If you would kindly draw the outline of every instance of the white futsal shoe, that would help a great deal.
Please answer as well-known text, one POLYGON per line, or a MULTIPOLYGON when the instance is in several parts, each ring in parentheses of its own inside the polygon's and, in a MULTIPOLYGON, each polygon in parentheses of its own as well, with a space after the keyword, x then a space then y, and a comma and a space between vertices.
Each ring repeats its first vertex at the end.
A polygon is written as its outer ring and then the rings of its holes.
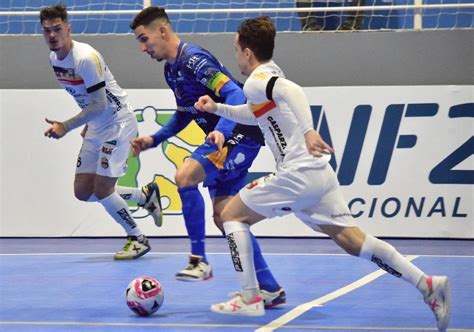
POLYGON ((143 235, 141 235, 142 239, 139 240, 136 236, 128 236, 127 241, 123 248, 114 255, 114 260, 129 260, 136 259, 144 255, 150 251, 151 247, 147 238, 143 235))
POLYGON ((429 292, 429 295, 424 298, 425 303, 429 305, 434 314, 437 321, 438 332, 445 332, 448 326, 450 317, 450 292, 448 278, 445 276, 428 276, 426 280, 429 292))
MULTIPOLYGON (((262 289, 259 290, 259 297, 263 298, 264 302, 264 308, 267 309, 283 305, 286 303, 286 294, 283 288, 281 288, 274 292, 270 292, 266 290, 262 289)), ((228 296, 232 298, 236 296, 241 296, 241 293, 239 291, 229 292, 228 296)))
POLYGON ((159 187, 156 182, 152 182, 142 187, 142 191, 146 197, 146 201, 143 205, 139 205, 148 211, 149 215, 153 217, 155 225, 158 227, 162 227, 163 217, 160 195, 159 187))
POLYGON ((209 279, 213 276, 212 272, 212 268, 209 264, 202 261, 202 256, 190 255, 189 258, 189 265, 184 269, 178 272, 175 276, 177 280, 186 281, 200 281, 209 279))
POLYGON ((252 316, 263 316, 265 313, 264 305, 264 301, 262 297, 258 296, 254 297, 250 302, 246 303, 240 293, 233 293, 234 297, 229 300, 229 301, 212 305, 211 306, 211 311, 216 313, 229 315, 252 316))

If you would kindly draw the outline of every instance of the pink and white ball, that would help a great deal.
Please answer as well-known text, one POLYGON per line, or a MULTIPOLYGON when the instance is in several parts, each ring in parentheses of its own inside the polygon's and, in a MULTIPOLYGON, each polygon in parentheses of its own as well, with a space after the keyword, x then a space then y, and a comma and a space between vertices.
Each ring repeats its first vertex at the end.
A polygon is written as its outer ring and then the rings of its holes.
POLYGON ((164 300, 164 292, 159 281, 149 276, 142 276, 131 281, 126 290, 126 299, 128 307, 137 314, 141 316, 148 316, 154 313, 161 308, 164 300))

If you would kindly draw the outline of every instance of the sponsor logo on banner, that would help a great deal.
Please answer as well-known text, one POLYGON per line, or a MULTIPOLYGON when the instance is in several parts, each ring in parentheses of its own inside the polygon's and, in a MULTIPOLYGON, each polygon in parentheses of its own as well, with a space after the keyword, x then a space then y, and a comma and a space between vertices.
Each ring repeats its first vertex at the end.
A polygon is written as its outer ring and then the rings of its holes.
MULTIPOLYGON (((391 166, 394 156, 398 149, 411 149, 415 147, 419 138, 417 134, 400 134, 400 127, 404 121, 409 121, 414 118, 429 118, 439 116, 439 103, 410 103, 408 104, 390 104, 386 106, 371 165, 366 181, 368 186, 380 186, 384 185, 390 173, 391 166)), ((470 203, 464 201, 463 197, 441 196, 432 197, 403 195, 402 197, 354 197, 347 202, 355 218, 363 217, 367 218, 380 217, 386 218, 401 217, 405 218, 420 217, 456 217, 467 218, 466 205, 470 203)), ((357 105, 353 112, 345 146, 340 157, 341 161, 338 165, 334 156, 331 161, 331 165, 337 173, 341 186, 349 186, 353 184, 358 169, 362 151, 365 143, 373 109, 372 105, 357 105)), ((458 165, 470 158, 474 152, 474 138, 469 134, 466 140, 446 153, 432 164, 430 169, 427 169, 425 183, 433 185, 474 185, 474 169, 457 169, 458 165)), ((312 106, 313 119, 321 119, 315 127, 319 128, 322 137, 331 145, 332 130, 327 118, 322 110, 323 106, 312 106)), ((474 118, 474 103, 464 103, 450 106, 447 115, 448 119, 467 118, 474 118)))
MULTIPOLYGON (((377 236, 441 238, 474 238, 473 198, 474 172, 474 146, 473 123, 474 113, 473 86, 409 86, 311 87, 303 88, 312 110, 313 125, 335 150, 330 162, 341 185, 341 191, 358 226, 368 233, 377 236)), ((70 167, 62 167, 63 163, 50 163, 51 158, 61 157, 64 163, 75 164, 79 170, 85 166, 78 156, 81 140, 79 129, 60 144, 53 144, 47 140, 37 140, 37 127, 44 117, 65 118, 78 113, 78 108, 69 95, 58 90, 1 90, 4 104, 2 109, 3 129, 8 134, 13 130, 9 124, 18 120, 18 109, 25 109, 28 100, 35 100, 38 110, 23 119, 25 125, 24 146, 30 146, 31 140, 39 143, 23 157, 25 166, 31 159, 43 163, 25 173, 22 167, 8 167, 3 175, 13 178, 55 178, 69 181, 74 174, 70 167), (52 99, 62 106, 53 109, 49 106, 52 99)), ((155 148, 135 156, 129 155, 125 174, 117 180, 117 186, 139 188, 154 180, 159 186, 166 220, 156 236, 186 235, 185 226, 182 222, 182 205, 175 181, 176 171, 205 139, 204 132, 192 121, 187 127, 155 148)), ((138 123, 138 135, 150 135, 161 129, 176 112, 175 96, 170 89, 128 89, 128 101, 135 109, 134 113, 138 123)), ((50 195, 41 195, 35 198, 38 206, 48 206, 54 198, 54 204, 71 208, 71 227, 60 235, 72 234, 82 236, 120 235, 120 229, 116 231, 94 221, 94 228, 85 223, 75 229, 76 225, 85 221, 79 218, 83 207, 76 204, 71 191, 57 196, 57 191, 70 190, 56 181, 50 195)), ((316 236, 313 231, 290 213, 277 220, 262 221, 253 227, 254 234, 261 236, 316 236)), ((13 222, 16 218, 6 218, 7 227, 2 228, 5 236, 58 236, 56 221, 44 208, 40 228, 29 227, 27 234, 13 222), (44 223, 50 223, 49 231, 45 231, 44 223)), ((247 183, 260 179, 249 186, 264 185, 263 177, 275 171, 275 161, 268 147, 262 147, 247 175, 247 183)), ((199 185, 206 207, 206 217, 212 219, 212 203, 207 188, 199 185)), ((21 211, 21 204, 4 196, 3 201, 7 215, 14 209, 21 211)), ((109 166, 111 156, 99 150, 98 169, 109 166)), ((61 79, 76 80, 75 74, 68 71, 59 71, 61 79)), ((220 235, 219 231, 209 222, 205 231, 211 235, 220 235)), ((68 84, 70 93, 82 93, 83 86, 68 84)), ((132 216, 146 217, 147 211, 139 208, 132 216)), ((102 212, 94 213, 88 221, 103 219, 102 212)), ((113 139, 116 133, 111 128, 102 133, 113 139)), ((331 213, 335 216, 349 211, 337 208, 331 213)), ((26 211, 25 219, 36 218, 31 211, 26 211)), ((116 147, 117 142, 111 141, 104 145, 109 148, 116 147)), ((137 203, 129 203, 132 212, 137 203)))

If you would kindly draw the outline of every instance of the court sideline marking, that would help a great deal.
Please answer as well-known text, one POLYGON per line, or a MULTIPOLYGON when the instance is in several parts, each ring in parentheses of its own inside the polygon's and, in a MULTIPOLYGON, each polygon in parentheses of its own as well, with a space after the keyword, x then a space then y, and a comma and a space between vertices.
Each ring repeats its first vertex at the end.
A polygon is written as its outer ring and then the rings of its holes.
MULTIPOLYGON (((53 252, 49 253, 45 252, 41 253, 0 253, 0 256, 70 256, 93 255, 111 255, 116 254, 113 252, 62 252, 64 253, 53 252)), ((265 253, 264 256, 348 256, 352 256, 344 253, 265 253)), ((474 258, 474 255, 442 255, 422 254, 415 257, 425 257, 458 258, 474 258)), ((148 252, 147 256, 185 255, 189 255, 189 252, 148 252)), ((208 255, 229 255, 229 252, 209 252, 208 255)), ((415 256, 416 255, 403 255, 407 257, 415 256)))
MULTIPOLYGON (((38 322, 40 321, 24 322, 18 321, 4 322, 0 321, 0 325, 8 325, 19 326, 23 325, 40 326, 89 326, 112 327, 166 327, 177 328, 182 327, 191 328, 229 328, 233 329, 238 328, 255 328, 259 326, 254 324, 195 324, 175 323, 177 324, 169 323, 123 323, 87 322, 38 322)), ((356 331, 427 331, 437 331, 437 328, 404 327, 398 327, 394 328, 390 327, 372 327, 368 326, 364 327, 356 327, 350 326, 346 327, 338 326, 330 327, 332 326, 293 325, 287 325, 280 328, 289 330, 293 329, 300 330, 313 330, 336 331, 356 331)), ((466 329, 450 328, 449 331, 454 332, 474 332, 474 329, 466 329)))
MULTIPOLYGON (((257 332, 270 332, 282 327, 286 324, 308 311, 317 306, 321 306, 326 303, 357 289, 373 281, 386 273, 384 270, 380 269, 363 277, 354 282, 328 294, 309 302, 301 304, 276 319, 254 331, 257 332)), ((405 257, 410 261, 411 261, 418 257, 418 255, 410 255, 405 257)))

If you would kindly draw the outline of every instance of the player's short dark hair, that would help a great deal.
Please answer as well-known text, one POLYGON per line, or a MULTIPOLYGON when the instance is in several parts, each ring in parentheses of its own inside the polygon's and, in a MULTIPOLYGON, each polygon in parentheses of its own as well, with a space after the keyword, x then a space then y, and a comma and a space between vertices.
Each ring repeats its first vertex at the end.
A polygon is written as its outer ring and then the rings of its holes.
POLYGON ((151 6, 144 9, 139 13, 135 16, 133 20, 129 26, 134 31, 137 27, 142 25, 146 27, 156 20, 160 20, 170 24, 169 18, 165 11, 162 7, 151 6))
POLYGON ((248 48, 253 52, 258 61, 264 61, 269 60, 273 57, 273 53, 275 42, 276 30, 274 24, 268 16, 263 16, 261 17, 244 20, 237 29, 238 37, 238 42, 242 50, 248 48))
POLYGON ((45 20, 53 20, 59 18, 64 22, 68 22, 68 16, 67 12, 66 7, 67 6, 62 3, 58 3, 57 5, 49 7, 45 7, 40 10, 40 21, 41 25, 45 20))

